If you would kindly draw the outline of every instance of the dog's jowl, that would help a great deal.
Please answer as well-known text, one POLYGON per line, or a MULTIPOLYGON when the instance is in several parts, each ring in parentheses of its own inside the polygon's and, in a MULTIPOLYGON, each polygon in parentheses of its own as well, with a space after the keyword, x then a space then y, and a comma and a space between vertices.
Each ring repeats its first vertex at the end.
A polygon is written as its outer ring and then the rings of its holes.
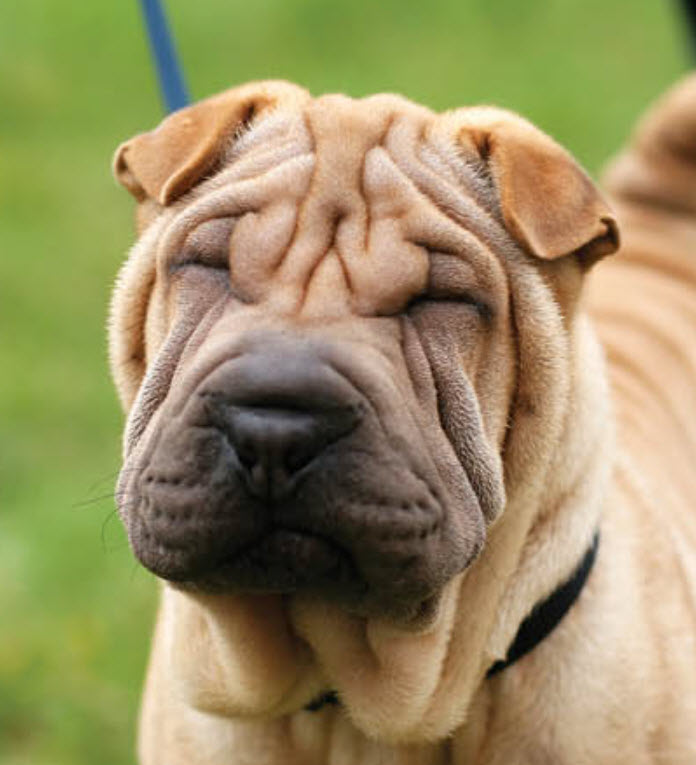
POLYGON ((140 760, 145 765, 429 765, 681 763, 696 762, 696 470, 696 195, 696 81, 688 80, 662 101, 610 173, 606 200, 575 161, 549 137, 515 114, 488 107, 463 108, 439 115, 396 96, 315 98, 287 83, 263 82, 234 89, 171 115, 155 130, 126 141, 116 152, 115 175, 137 200, 139 238, 116 283, 110 329, 111 366, 127 416, 119 510, 137 559, 164 582, 141 718, 140 760))

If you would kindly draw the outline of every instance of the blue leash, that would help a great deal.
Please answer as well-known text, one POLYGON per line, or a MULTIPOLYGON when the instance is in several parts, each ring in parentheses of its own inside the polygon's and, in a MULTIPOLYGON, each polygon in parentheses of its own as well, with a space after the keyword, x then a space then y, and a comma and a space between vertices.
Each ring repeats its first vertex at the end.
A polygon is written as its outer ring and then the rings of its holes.
POLYGON ((160 0, 140 0, 141 9, 143 13, 151 50, 155 61, 162 97, 166 111, 171 112, 175 111, 190 104, 190 97, 178 61, 173 39, 169 28, 164 10, 160 0))

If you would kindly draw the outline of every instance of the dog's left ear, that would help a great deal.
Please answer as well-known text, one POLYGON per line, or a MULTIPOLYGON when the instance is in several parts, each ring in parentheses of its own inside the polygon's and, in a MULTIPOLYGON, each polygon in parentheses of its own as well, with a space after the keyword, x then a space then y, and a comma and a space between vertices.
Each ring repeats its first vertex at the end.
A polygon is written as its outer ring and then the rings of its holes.
POLYGON ((485 107, 462 110, 458 113, 462 126, 460 138, 466 148, 472 149, 487 166, 497 192, 504 223, 511 234, 527 251, 544 260, 552 260, 573 253, 584 267, 588 267, 602 257, 616 251, 619 246, 619 234, 615 216, 594 183, 568 152, 549 137, 524 119, 503 110, 485 107))

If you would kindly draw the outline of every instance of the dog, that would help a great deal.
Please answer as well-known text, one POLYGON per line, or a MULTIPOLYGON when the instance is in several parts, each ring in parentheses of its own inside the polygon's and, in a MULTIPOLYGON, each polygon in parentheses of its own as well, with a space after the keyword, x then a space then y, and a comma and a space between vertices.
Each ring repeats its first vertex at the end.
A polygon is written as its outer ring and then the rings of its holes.
POLYGON ((568 153, 524 118, 494 107, 463 108, 439 115, 397 96, 312 98, 304 89, 282 82, 251 83, 172 114, 158 127, 119 146, 114 161, 115 177, 136 197, 139 238, 117 280, 110 320, 110 359, 116 385, 127 416, 118 506, 137 560, 164 581, 141 715, 139 754, 142 765, 592 765, 696 762, 696 177, 696 77, 677 85, 651 112, 607 175, 608 201, 568 153))

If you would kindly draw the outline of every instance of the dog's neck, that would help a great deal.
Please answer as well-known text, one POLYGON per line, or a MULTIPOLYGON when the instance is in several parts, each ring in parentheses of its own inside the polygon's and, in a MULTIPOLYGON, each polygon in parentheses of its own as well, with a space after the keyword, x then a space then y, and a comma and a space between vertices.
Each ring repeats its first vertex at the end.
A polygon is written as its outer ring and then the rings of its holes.
MULTIPOLYGON (((603 357, 592 328, 584 317, 580 316, 575 325, 573 343, 574 349, 570 380, 570 388, 558 445, 533 498, 533 515, 514 575, 498 608, 499 618, 490 643, 496 659, 502 658, 517 628, 532 605, 549 595, 571 572, 584 555, 601 524, 601 514, 613 465, 614 443, 613 421, 603 357)), ((535 487, 524 487, 520 504, 528 504, 535 487)), ((515 514, 516 508, 509 505, 505 513, 509 518, 515 514)))
MULTIPOLYGON (((599 530, 597 530, 588 549, 569 578, 559 584, 549 596, 536 604, 521 624, 505 658, 497 661, 487 670, 486 677, 490 678, 510 667, 533 650, 552 633, 575 603, 582 592, 596 561, 600 538, 599 530)), ((304 711, 317 712, 329 705, 340 705, 340 699, 336 691, 328 691, 321 694, 304 707, 304 711)))

